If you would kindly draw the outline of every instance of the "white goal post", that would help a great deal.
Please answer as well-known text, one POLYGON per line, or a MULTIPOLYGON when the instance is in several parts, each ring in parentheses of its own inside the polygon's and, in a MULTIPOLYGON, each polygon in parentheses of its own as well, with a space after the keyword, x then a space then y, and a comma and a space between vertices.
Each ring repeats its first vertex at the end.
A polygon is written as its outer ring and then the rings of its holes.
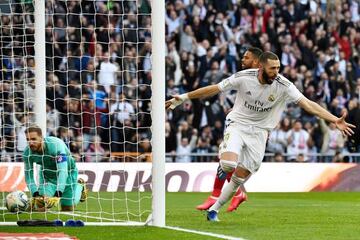
POLYGON ((1 141, 6 138, 7 143, 12 141, 14 151, 1 153, 7 157, 0 160, 0 172, 6 174, 0 178, 0 225, 14 225, 17 221, 37 218, 66 220, 70 218, 84 220, 87 225, 150 225, 160 227, 165 227, 165 51, 165 1, 141 0, 87 1, 92 3, 89 10, 84 7, 90 7, 79 0, 72 1, 28 0, 1 0, 0 5, 0 16, 9 21, 0 24, 0 42, 7 37, 15 39, 14 27, 22 27, 24 34, 22 46, 27 54, 27 48, 34 48, 34 56, 15 54, 13 41, 2 43, 0 47, 11 49, 5 53, 1 51, 0 61, 23 61, 21 69, 11 68, 4 70, 8 75, 6 79, 1 79, 1 88, 9 92, 7 103, 5 99, 0 99, 0 123, 12 130, 5 133, 2 127, 0 133, 1 141), (25 190, 24 179, 24 165, 19 160, 22 152, 18 147, 20 140, 18 133, 34 122, 42 129, 43 135, 56 134, 66 140, 71 138, 66 128, 61 136, 62 125, 57 122, 56 129, 49 129, 49 91, 48 86, 54 84, 53 89, 51 102, 53 109, 59 99, 62 105, 79 104, 78 110, 70 110, 66 113, 57 113, 68 126, 79 133, 79 137, 66 143, 71 148, 72 141, 84 141, 80 144, 84 148, 97 143, 98 131, 108 131, 109 143, 98 140, 102 144, 110 146, 100 154, 96 149, 92 152, 81 152, 79 167, 79 175, 93 181, 90 186, 91 193, 85 207, 66 213, 54 210, 43 213, 8 213, 5 207, 5 198, 8 191, 25 190), (88 110, 83 110, 83 101, 95 102, 99 99, 95 92, 92 99, 84 90, 91 83, 85 82, 81 73, 89 71, 81 68, 84 47, 87 55, 90 47, 94 52, 89 61, 95 65, 92 73, 96 77, 89 81, 99 82, 102 62, 106 62, 106 57, 115 62, 118 68, 114 72, 120 83, 104 87, 107 98, 101 99, 107 105, 108 112, 94 108, 92 123, 88 127, 92 133, 91 140, 82 134, 85 128, 73 119, 78 119, 82 123, 88 110), (128 126, 123 123, 120 127, 111 125, 113 116, 119 117, 119 102, 127 88, 137 99, 125 96, 123 101, 128 101, 135 109, 126 114, 135 125, 128 126), (138 79, 146 70, 139 64, 149 58, 148 70, 150 75, 148 82, 143 83, 138 79), (113 129, 120 131, 124 135, 130 129, 134 138, 113 139, 113 129), (22 72, 33 71, 33 75, 25 78, 18 89, 19 81, 15 71, 22 72), (143 168, 151 167, 151 176, 143 176, 137 170, 136 163, 143 168), (27 47, 26 35, 29 28, 34 29, 32 46, 27 47), (72 57, 79 61, 81 70, 71 70, 69 60, 72 57), (24 107, 19 110, 15 96, 20 90, 23 98, 24 107), (103 26, 98 25, 100 18, 109 23, 105 30, 108 35, 101 38, 103 26), (61 56, 55 53, 59 44, 69 52, 61 56), (84 24, 91 11, 95 11, 92 24, 84 24), (134 31, 135 36, 132 41, 125 38, 126 31, 134 31), (26 93, 29 83, 34 80, 35 87, 30 95, 26 93), (80 40, 71 38, 69 32, 80 31, 80 40), (117 102, 116 115, 111 112, 110 101, 117 102), (151 12, 142 13, 138 10, 144 3, 151 12), (142 53, 140 48, 147 44, 151 45, 149 52, 142 53), (81 54, 77 55, 70 50, 73 45, 77 45, 81 54), (151 147, 140 151, 141 143, 150 142, 151 147), (110 122, 108 127, 98 126, 97 120, 110 122), (151 119, 151 126, 139 124, 140 120, 151 119), (92 32, 91 42, 83 36, 83 32, 92 32), (119 151, 114 151, 113 143, 124 145, 119 151), (134 60, 132 69, 125 66, 128 59, 134 60), (151 93, 149 97, 138 94, 143 89, 151 93), (63 95, 59 95, 54 85, 59 83, 63 95), (77 91, 81 94, 78 98, 71 96, 71 90, 77 91), (64 34, 64 38, 60 41, 53 36, 64 34), (79 85, 73 80, 74 76, 80 76, 79 85), (79 21, 80 26, 72 25, 72 19, 79 21), (66 9, 56 9, 56 4, 64 5, 66 9), (150 102, 148 111, 141 103, 150 102), (57 74, 65 76, 63 82, 59 81, 57 74), (107 161, 103 162, 101 154, 106 154, 107 161), (142 40, 139 36, 144 33, 149 34, 142 40), (131 145, 132 151, 126 150, 125 145, 131 145), (62 65, 61 69, 54 68, 55 64, 62 65), (26 115, 25 122, 21 122, 22 115, 26 115), (132 27, 129 21, 135 15, 132 27), (128 181, 133 181, 132 187, 128 187, 128 181), (49 45, 53 55, 49 56, 49 45), (111 51, 119 51, 115 54, 111 55, 111 51), (131 74, 131 79, 123 80, 131 74), (31 58, 36 64, 30 64, 31 58), (11 113, 11 120, 6 120, 11 113), (2 108, 10 108, 9 112, 2 108), (100 50, 107 47, 108 51, 100 50), (49 43, 49 33, 52 39, 49 43), (92 210, 92 204, 97 206, 92 210), (128 51, 125 45, 130 46, 128 51), (53 66, 48 66, 49 61, 53 66))
POLYGON ((153 180, 153 199, 152 203, 153 215, 153 225, 162 227, 165 226, 165 128, 163 123, 165 120, 165 110, 164 106, 165 98, 165 48, 164 50, 165 42, 165 1, 159 1, 153 0, 152 19, 152 29, 154 33, 152 37, 153 45, 153 89, 152 100, 153 106, 152 110, 153 128, 154 135, 152 139, 153 143, 153 166, 152 170, 153 180))

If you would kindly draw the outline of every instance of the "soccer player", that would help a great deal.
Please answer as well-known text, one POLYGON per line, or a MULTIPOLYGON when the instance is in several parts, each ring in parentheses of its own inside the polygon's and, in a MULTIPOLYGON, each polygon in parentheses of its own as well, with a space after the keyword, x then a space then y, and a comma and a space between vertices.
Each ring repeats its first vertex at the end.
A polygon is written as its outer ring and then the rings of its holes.
MULTIPOLYGON (((212 194, 207 198, 203 204, 197 206, 196 209, 201 210, 206 210, 210 208, 216 201, 220 195, 224 184, 227 179, 229 182, 233 172, 229 172, 224 179, 220 179, 216 174, 212 194)), ((250 47, 244 54, 241 61, 242 65, 242 70, 253 68, 259 68, 259 58, 262 53, 261 49, 254 47, 250 47)), ((234 195, 229 206, 227 210, 229 212, 236 210, 241 203, 247 200, 247 196, 245 192, 240 187, 234 195)))
POLYGON ((31 194, 34 199, 39 211, 43 211, 56 205, 60 202, 62 212, 63 211, 72 211, 78 203, 86 200, 87 196, 87 189, 84 180, 80 179, 78 181, 78 171, 74 159, 71 155, 70 151, 66 145, 61 139, 54 137, 42 137, 42 129, 35 125, 27 128, 25 132, 28 145, 23 154, 23 159, 25 167, 25 180, 31 194), (40 165, 39 176, 39 186, 35 185, 34 176, 33 163, 40 165))
POLYGON ((264 52, 260 57, 260 64, 259 69, 251 69, 238 72, 217 84, 212 85, 195 90, 191 92, 176 96, 165 103, 165 107, 173 109, 188 99, 206 98, 230 90, 237 90, 237 94, 233 110, 226 116, 226 127, 224 131, 224 138, 219 147, 220 161, 220 167, 217 172, 220 179, 222 179, 230 172, 235 171, 229 183, 224 189, 214 205, 208 209, 207 218, 210 221, 219 221, 218 216, 218 212, 223 205, 229 200, 240 185, 245 183, 248 178, 258 170, 262 161, 265 151, 266 141, 268 136, 268 132, 273 129, 277 125, 288 102, 295 102, 306 111, 336 125, 337 128, 345 135, 351 135, 355 132, 351 129, 356 126, 345 122, 346 112, 339 118, 329 112, 316 103, 308 99, 287 79, 279 74, 280 62, 277 55, 271 52, 264 52))

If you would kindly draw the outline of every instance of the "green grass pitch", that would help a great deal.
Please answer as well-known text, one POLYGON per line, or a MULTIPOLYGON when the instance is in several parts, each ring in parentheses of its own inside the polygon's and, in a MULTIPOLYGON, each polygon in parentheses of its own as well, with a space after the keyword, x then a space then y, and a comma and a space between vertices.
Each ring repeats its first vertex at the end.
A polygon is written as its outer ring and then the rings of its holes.
MULTIPOLYGON (((206 193, 166 193, 166 221, 167 225, 200 231, 248 239, 360 239, 360 192, 345 193, 339 192, 335 193, 329 192, 312 192, 310 193, 249 193, 249 200, 232 213, 226 213, 227 204, 219 214, 221 222, 215 223, 206 221, 205 212, 195 211, 195 206, 203 201, 209 195, 206 193)), ((152 227, 85 226, 84 228, 73 228, 63 227, 59 228, 45 227, 32 227, 0 226, 0 232, 63 232, 71 236, 75 236, 80 239, 195 239, 217 239, 212 237, 177 231, 152 227)), ((125 218, 135 221, 145 221, 151 204, 150 193, 127 194, 128 202, 101 200, 103 213, 115 209, 119 214, 115 215, 104 213, 100 216, 107 219, 113 218, 118 219, 125 218), (127 205, 131 211, 130 215, 123 211, 127 205), (139 196, 142 200, 141 208, 137 201, 139 196)), ((77 210, 82 211, 90 211, 88 221, 97 221, 99 206, 96 193, 93 193, 87 204, 80 204, 77 210)), ((17 214, 3 214, 1 209, 0 214, 5 217, 7 221, 16 220, 17 214)), ((112 197, 112 193, 101 193, 105 198, 112 197)), ((19 217, 24 219, 30 216, 20 213, 19 217)), ((60 217, 49 214, 46 216, 50 219, 60 217)), ((42 217, 33 215, 33 219, 42 217)), ((71 217, 61 216, 65 220, 71 217)))

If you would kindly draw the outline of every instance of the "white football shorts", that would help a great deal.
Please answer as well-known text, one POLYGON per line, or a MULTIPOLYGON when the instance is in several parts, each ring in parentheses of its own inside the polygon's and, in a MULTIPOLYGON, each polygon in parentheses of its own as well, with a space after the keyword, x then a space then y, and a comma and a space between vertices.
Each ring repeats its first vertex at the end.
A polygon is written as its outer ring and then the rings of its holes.
POLYGON ((247 126, 241 125, 233 122, 228 124, 224 132, 224 137, 222 142, 219 147, 219 158, 223 152, 232 152, 238 154, 238 166, 239 166, 248 170, 252 173, 255 173, 259 168, 264 157, 267 138, 268 136, 268 132, 267 130, 252 126, 247 126))

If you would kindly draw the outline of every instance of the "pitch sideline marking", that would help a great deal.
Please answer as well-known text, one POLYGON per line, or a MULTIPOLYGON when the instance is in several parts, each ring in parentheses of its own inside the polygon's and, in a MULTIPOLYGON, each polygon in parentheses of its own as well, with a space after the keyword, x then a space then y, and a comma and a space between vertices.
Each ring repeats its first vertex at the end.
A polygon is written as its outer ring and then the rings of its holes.
POLYGON ((230 236, 219 234, 208 232, 199 231, 190 229, 181 228, 179 227, 166 226, 163 228, 171 229, 171 230, 187 232, 202 235, 216 237, 218 238, 232 240, 247 240, 243 238, 230 236))

